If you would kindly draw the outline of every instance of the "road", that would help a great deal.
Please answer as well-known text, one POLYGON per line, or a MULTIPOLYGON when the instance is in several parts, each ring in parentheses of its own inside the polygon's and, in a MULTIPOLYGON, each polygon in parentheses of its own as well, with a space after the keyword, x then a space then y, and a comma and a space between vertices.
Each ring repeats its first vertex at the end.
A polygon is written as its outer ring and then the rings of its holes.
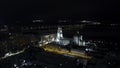
POLYGON ((85 59, 91 59, 91 57, 86 54, 85 53, 80 51, 72 50, 69 52, 67 49, 56 46, 53 46, 49 44, 47 45, 42 46, 42 47, 45 51, 52 52, 58 54, 65 55, 66 56, 77 57, 85 59))

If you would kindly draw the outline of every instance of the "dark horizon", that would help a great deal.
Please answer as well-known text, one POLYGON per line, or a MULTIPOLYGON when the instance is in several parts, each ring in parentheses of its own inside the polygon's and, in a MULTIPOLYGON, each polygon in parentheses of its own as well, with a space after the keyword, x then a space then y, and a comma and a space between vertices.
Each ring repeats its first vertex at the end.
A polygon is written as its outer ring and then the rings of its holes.
POLYGON ((51 22, 55 20, 64 19, 77 20, 88 20, 101 22, 108 23, 119 23, 120 16, 119 1, 115 0, 94 0, 92 1, 86 0, 72 1, 68 0, 64 1, 51 1, 47 0, 41 1, 32 1, 28 0, 24 1, 11 1, 7 0, 9 1, 2 1, 1 3, 0 20, 0 24, 6 23, 7 24, 11 24, 16 23, 16 21, 24 22, 26 21, 30 21, 34 19, 44 19, 50 21, 46 24, 53 24, 51 22))

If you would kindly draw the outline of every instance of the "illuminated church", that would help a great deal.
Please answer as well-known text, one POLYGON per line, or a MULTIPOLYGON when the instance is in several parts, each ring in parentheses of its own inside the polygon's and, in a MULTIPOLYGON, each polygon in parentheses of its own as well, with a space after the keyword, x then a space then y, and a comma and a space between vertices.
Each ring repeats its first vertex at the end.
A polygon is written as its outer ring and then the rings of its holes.
MULTIPOLYGON (((63 35, 62 28, 60 27, 58 27, 56 39, 55 41, 57 44, 65 46, 70 44, 71 40, 70 42, 71 39, 67 38, 64 38, 63 35)), ((72 40, 72 43, 73 41, 76 45, 81 46, 86 46, 86 42, 84 41, 83 40, 83 36, 81 35, 79 36, 74 36, 72 40)))

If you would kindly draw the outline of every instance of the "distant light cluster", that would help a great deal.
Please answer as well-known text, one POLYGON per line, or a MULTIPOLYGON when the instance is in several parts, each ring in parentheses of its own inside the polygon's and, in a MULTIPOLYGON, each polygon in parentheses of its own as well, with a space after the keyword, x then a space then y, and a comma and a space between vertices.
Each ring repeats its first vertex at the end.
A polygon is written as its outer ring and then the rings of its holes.
POLYGON ((44 22, 44 20, 33 20, 33 23, 40 22, 44 22))

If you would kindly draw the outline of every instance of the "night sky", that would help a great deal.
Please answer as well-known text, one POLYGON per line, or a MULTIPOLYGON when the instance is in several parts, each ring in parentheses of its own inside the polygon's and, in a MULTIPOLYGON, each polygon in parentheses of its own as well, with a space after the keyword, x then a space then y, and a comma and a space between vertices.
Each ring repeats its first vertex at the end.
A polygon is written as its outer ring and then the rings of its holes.
POLYGON ((119 23, 120 13, 119 0, 81 0, 77 1, 73 0, 42 0, 35 1, 35 0, 17 0, 2 0, 4 1, 0 1, 0 23, 12 23, 18 21, 30 20, 32 19, 41 18, 49 20, 56 20, 64 18, 75 20, 85 20, 83 19, 89 20, 93 20, 110 23, 119 23))

